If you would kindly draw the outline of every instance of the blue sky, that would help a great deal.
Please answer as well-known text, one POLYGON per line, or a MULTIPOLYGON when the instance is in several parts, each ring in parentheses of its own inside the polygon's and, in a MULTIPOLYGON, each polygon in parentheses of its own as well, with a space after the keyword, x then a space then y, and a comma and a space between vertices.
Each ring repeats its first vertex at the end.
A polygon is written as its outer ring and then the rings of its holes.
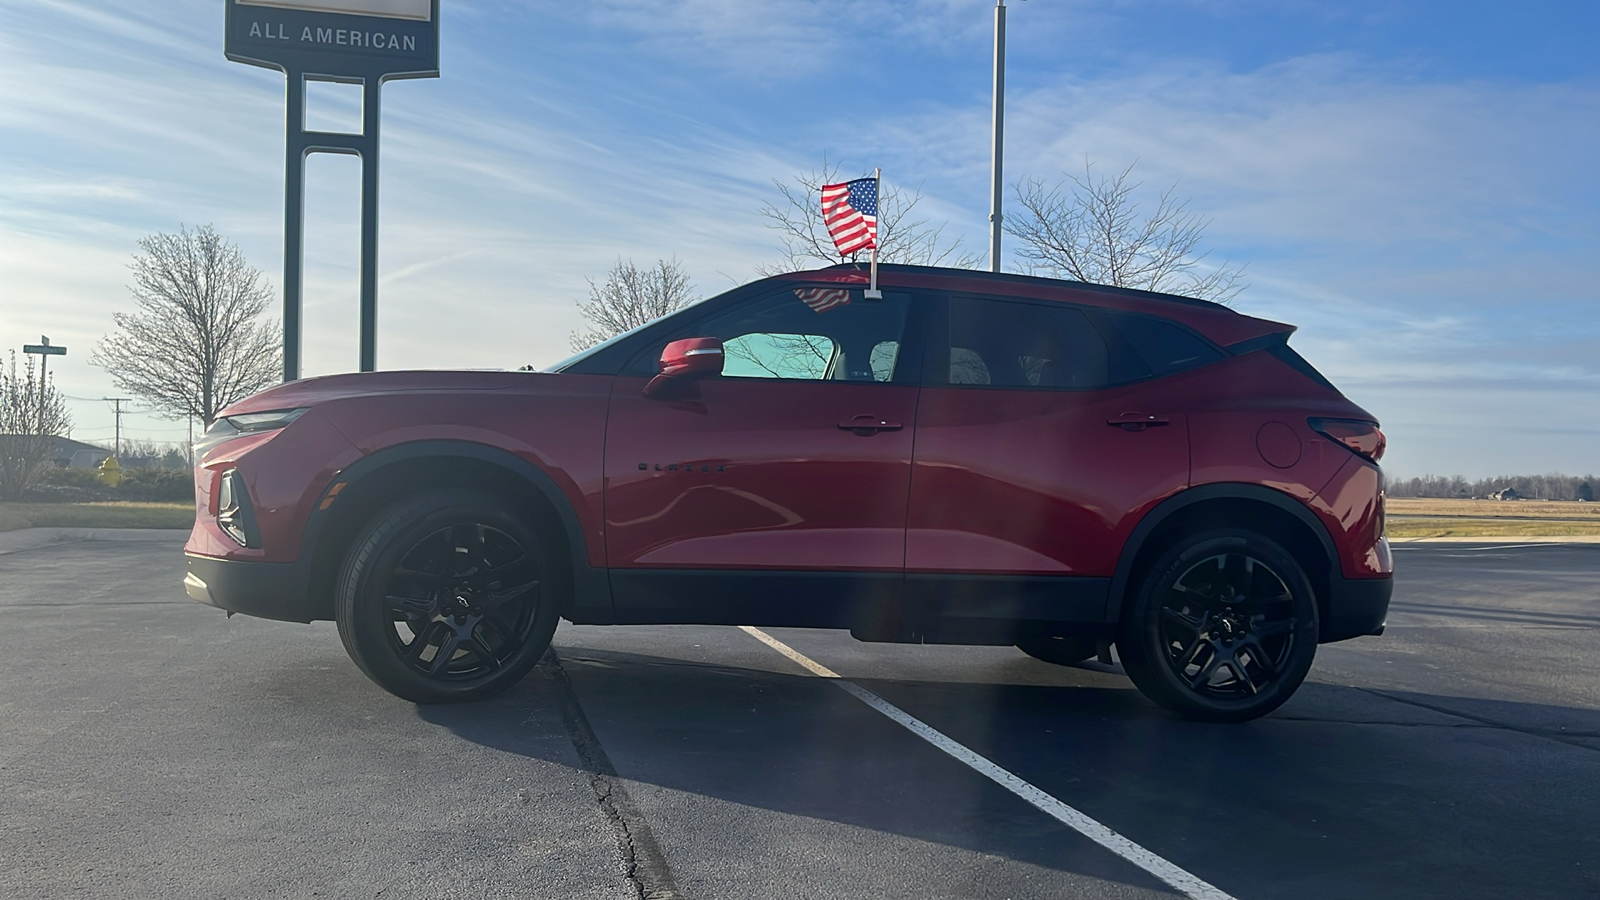
MULTIPOLYGON (((1600 6, 1579 3, 1010 0, 1006 178, 1058 178, 1088 157, 1106 169, 1131 163, 1150 189, 1172 185, 1212 222, 1207 241, 1215 258, 1249 265, 1240 311, 1299 324, 1295 346, 1385 423, 1393 475, 1600 470, 1600 6)), ((707 295, 750 279, 780 248, 758 212, 780 180, 830 159, 924 192, 922 211, 975 251, 986 247, 992 4, 979 0, 597 0, 581 3, 442 1, 441 77, 384 87, 378 358, 381 368, 538 365, 564 357, 586 284, 621 258, 677 257, 707 295)), ((0 344, 15 347, 46 334, 72 350, 51 366, 67 395, 93 399, 116 392, 88 355, 128 303, 128 262, 141 235, 211 222, 281 285, 283 76, 222 58, 223 0, 136 3, 0 0, 0 344)), ((318 155, 308 171, 306 373, 355 368, 357 161, 318 155)), ((75 437, 110 440, 110 404, 74 400, 75 437)), ((351 91, 331 88, 312 96, 313 124, 339 124, 356 110, 351 91)), ((124 418, 134 438, 181 439, 185 428, 141 413, 124 418)))

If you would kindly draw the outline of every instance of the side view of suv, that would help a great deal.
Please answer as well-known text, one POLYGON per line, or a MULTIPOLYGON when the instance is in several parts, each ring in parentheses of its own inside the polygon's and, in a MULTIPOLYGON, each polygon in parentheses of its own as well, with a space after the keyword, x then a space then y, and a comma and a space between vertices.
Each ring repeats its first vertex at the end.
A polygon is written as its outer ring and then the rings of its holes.
POLYGON ((1386 442, 1376 423, 1286 344, 1293 328, 1195 299, 1029 277, 911 266, 882 266, 875 296, 861 267, 846 265, 759 280, 617 337, 542 372, 387 372, 317 378, 280 385, 225 409, 197 447, 195 526, 186 548, 188 595, 231 612, 298 622, 333 619, 354 662, 385 690, 417 703, 481 699, 514 684, 540 659, 560 618, 587 624, 732 624, 841 628, 863 641, 1011 645, 1056 664, 1116 653, 1142 693, 1178 714, 1214 722, 1253 719, 1286 702, 1308 673, 1318 644, 1381 633, 1393 587, 1379 463, 1386 442))

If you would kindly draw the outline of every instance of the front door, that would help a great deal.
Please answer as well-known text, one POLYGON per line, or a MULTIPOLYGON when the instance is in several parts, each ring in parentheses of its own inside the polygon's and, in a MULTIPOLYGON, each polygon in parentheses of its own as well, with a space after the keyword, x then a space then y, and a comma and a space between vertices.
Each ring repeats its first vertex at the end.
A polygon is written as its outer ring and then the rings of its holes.
MULTIPOLYGON (((858 287, 794 287, 768 294, 664 338, 715 337, 724 341, 724 373, 699 379, 668 398, 645 398, 646 373, 616 378, 608 418, 605 467, 606 548, 619 619, 847 626, 870 619, 897 599, 905 553, 905 527, 917 393, 914 353, 902 353, 908 312, 905 296, 866 301, 858 287)), ((653 360, 660 346, 644 351, 653 360)))

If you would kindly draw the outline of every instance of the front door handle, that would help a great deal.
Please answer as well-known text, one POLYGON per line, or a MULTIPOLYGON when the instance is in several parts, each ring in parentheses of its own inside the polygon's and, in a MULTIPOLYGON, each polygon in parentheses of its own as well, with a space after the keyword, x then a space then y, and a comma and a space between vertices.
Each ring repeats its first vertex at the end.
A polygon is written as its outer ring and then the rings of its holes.
POLYGON ((1122 428, 1127 431, 1134 432, 1142 431, 1149 427, 1164 426, 1170 424, 1170 418, 1165 415, 1146 414, 1141 412, 1126 412, 1107 420, 1108 425, 1122 428))
POLYGON ((901 423, 889 421, 876 416, 862 414, 854 417, 848 421, 838 423, 838 429, 850 431, 859 436, 871 436, 882 431, 898 431, 904 427, 901 423))

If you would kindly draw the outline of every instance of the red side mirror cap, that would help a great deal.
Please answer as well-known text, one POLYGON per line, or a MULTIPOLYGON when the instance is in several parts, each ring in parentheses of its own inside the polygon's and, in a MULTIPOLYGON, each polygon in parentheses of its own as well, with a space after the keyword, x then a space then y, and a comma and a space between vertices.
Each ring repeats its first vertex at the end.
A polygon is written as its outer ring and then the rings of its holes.
POLYGON ((723 371, 724 351, 720 338, 698 337, 671 342, 663 350, 659 360, 659 373, 646 385, 644 393, 647 398, 665 398, 682 394, 681 390, 674 389, 672 385, 684 385, 701 376, 719 374, 723 371))
POLYGON ((683 377, 716 374, 723 372, 724 350, 720 339, 708 337, 697 337, 673 341, 663 349, 659 362, 659 372, 670 377, 683 377))

